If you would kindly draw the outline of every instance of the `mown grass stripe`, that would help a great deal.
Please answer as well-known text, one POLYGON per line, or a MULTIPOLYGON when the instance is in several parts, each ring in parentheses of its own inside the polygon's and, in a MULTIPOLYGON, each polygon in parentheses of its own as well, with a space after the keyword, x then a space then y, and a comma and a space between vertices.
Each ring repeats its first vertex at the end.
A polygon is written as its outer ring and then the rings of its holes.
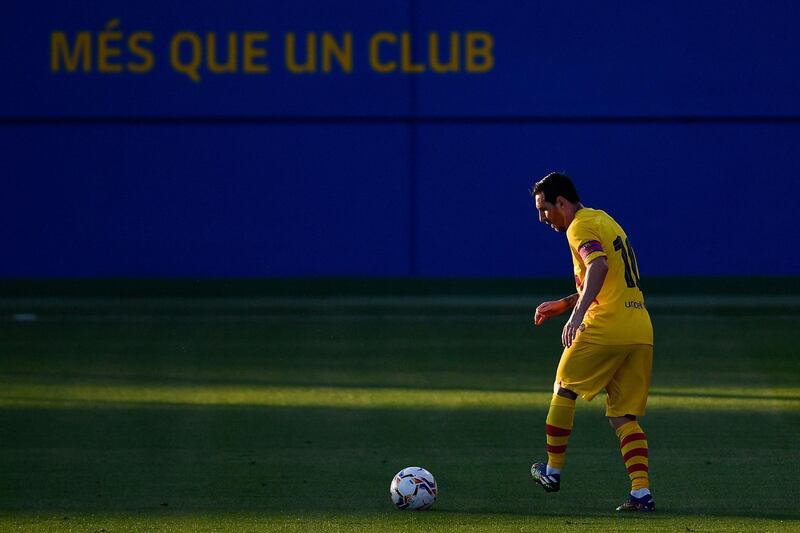
MULTIPOLYGON (((310 407, 361 409, 392 409, 443 410, 464 409, 541 410, 547 407, 551 392, 519 392, 472 390, 442 390, 395 388, 345 387, 305 387, 207 385, 200 386, 99 384, 5 383, 0 386, 0 406, 13 407, 91 406, 108 407, 175 405, 197 406, 310 407)), ((651 395, 648 408, 652 410, 669 409, 708 410, 737 410, 748 411, 773 410, 800 411, 800 390, 785 389, 789 396, 757 396, 745 390, 740 393, 731 389, 716 395, 701 391, 690 393, 683 390, 660 389, 651 395)), ((602 399, 592 405, 603 405, 602 399)))

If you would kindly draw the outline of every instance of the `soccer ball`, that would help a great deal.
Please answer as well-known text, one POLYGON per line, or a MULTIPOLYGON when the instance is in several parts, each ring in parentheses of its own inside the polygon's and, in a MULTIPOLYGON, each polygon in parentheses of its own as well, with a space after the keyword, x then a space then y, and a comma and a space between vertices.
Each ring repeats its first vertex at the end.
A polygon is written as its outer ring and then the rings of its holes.
POLYGON ((431 507, 437 498, 438 490, 436 482, 433 475, 425 469, 420 467, 406 467, 395 475, 390 485, 390 497, 398 510, 425 510, 431 507))

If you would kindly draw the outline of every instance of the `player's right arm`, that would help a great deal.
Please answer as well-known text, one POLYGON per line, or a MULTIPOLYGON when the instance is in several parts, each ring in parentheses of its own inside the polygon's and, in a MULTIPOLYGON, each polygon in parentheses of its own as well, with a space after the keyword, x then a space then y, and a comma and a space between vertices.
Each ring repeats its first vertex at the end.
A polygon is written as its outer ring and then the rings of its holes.
POLYGON ((554 301, 547 301, 540 304, 536 309, 534 319, 534 323, 538 326, 545 320, 552 317, 560 315, 570 309, 574 308, 580 296, 576 293, 564 298, 554 301))

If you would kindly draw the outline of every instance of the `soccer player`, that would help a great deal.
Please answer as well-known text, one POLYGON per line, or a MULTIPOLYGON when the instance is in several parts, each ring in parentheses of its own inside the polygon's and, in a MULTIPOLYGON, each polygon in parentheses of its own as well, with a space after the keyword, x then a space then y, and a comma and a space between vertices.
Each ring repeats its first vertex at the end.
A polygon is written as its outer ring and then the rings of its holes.
POLYGON ((532 478, 548 492, 558 492, 568 441, 572 430, 577 396, 590 402, 603 388, 607 392, 606 415, 620 442, 621 453, 631 481, 631 491, 628 499, 616 511, 654 511, 655 504, 649 488, 648 467, 648 442, 637 418, 644 415, 651 378, 653 350, 653 329, 644 303, 635 253, 624 230, 604 211, 584 207, 570 178, 554 171, 535 184, 531 191, 541 222, 550 225, 556 232, 565 232, 572 256, 577 293, 560 300, 543 302, 535 310, 534 323, 539 325, 546 320, 572 310, 562 332, 563 352, 557 369, 553 395, 546 420, 546 437, 547 463, 534 463, 531 468, 532 478))

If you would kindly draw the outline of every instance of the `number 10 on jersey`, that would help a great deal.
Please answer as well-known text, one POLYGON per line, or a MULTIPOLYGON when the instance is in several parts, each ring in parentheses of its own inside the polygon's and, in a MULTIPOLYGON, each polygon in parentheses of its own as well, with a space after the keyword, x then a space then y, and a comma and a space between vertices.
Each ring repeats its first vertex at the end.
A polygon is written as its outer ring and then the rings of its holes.
POLYGON ((621 236, 617 236, 613 242, 615 251, 619 251, 621 254, 624 267, 624 274, 627 287, 631 288, 636 287, 641 290, 640 278, 635 254, 629 241, 626 237, 624 245, 621 236))

